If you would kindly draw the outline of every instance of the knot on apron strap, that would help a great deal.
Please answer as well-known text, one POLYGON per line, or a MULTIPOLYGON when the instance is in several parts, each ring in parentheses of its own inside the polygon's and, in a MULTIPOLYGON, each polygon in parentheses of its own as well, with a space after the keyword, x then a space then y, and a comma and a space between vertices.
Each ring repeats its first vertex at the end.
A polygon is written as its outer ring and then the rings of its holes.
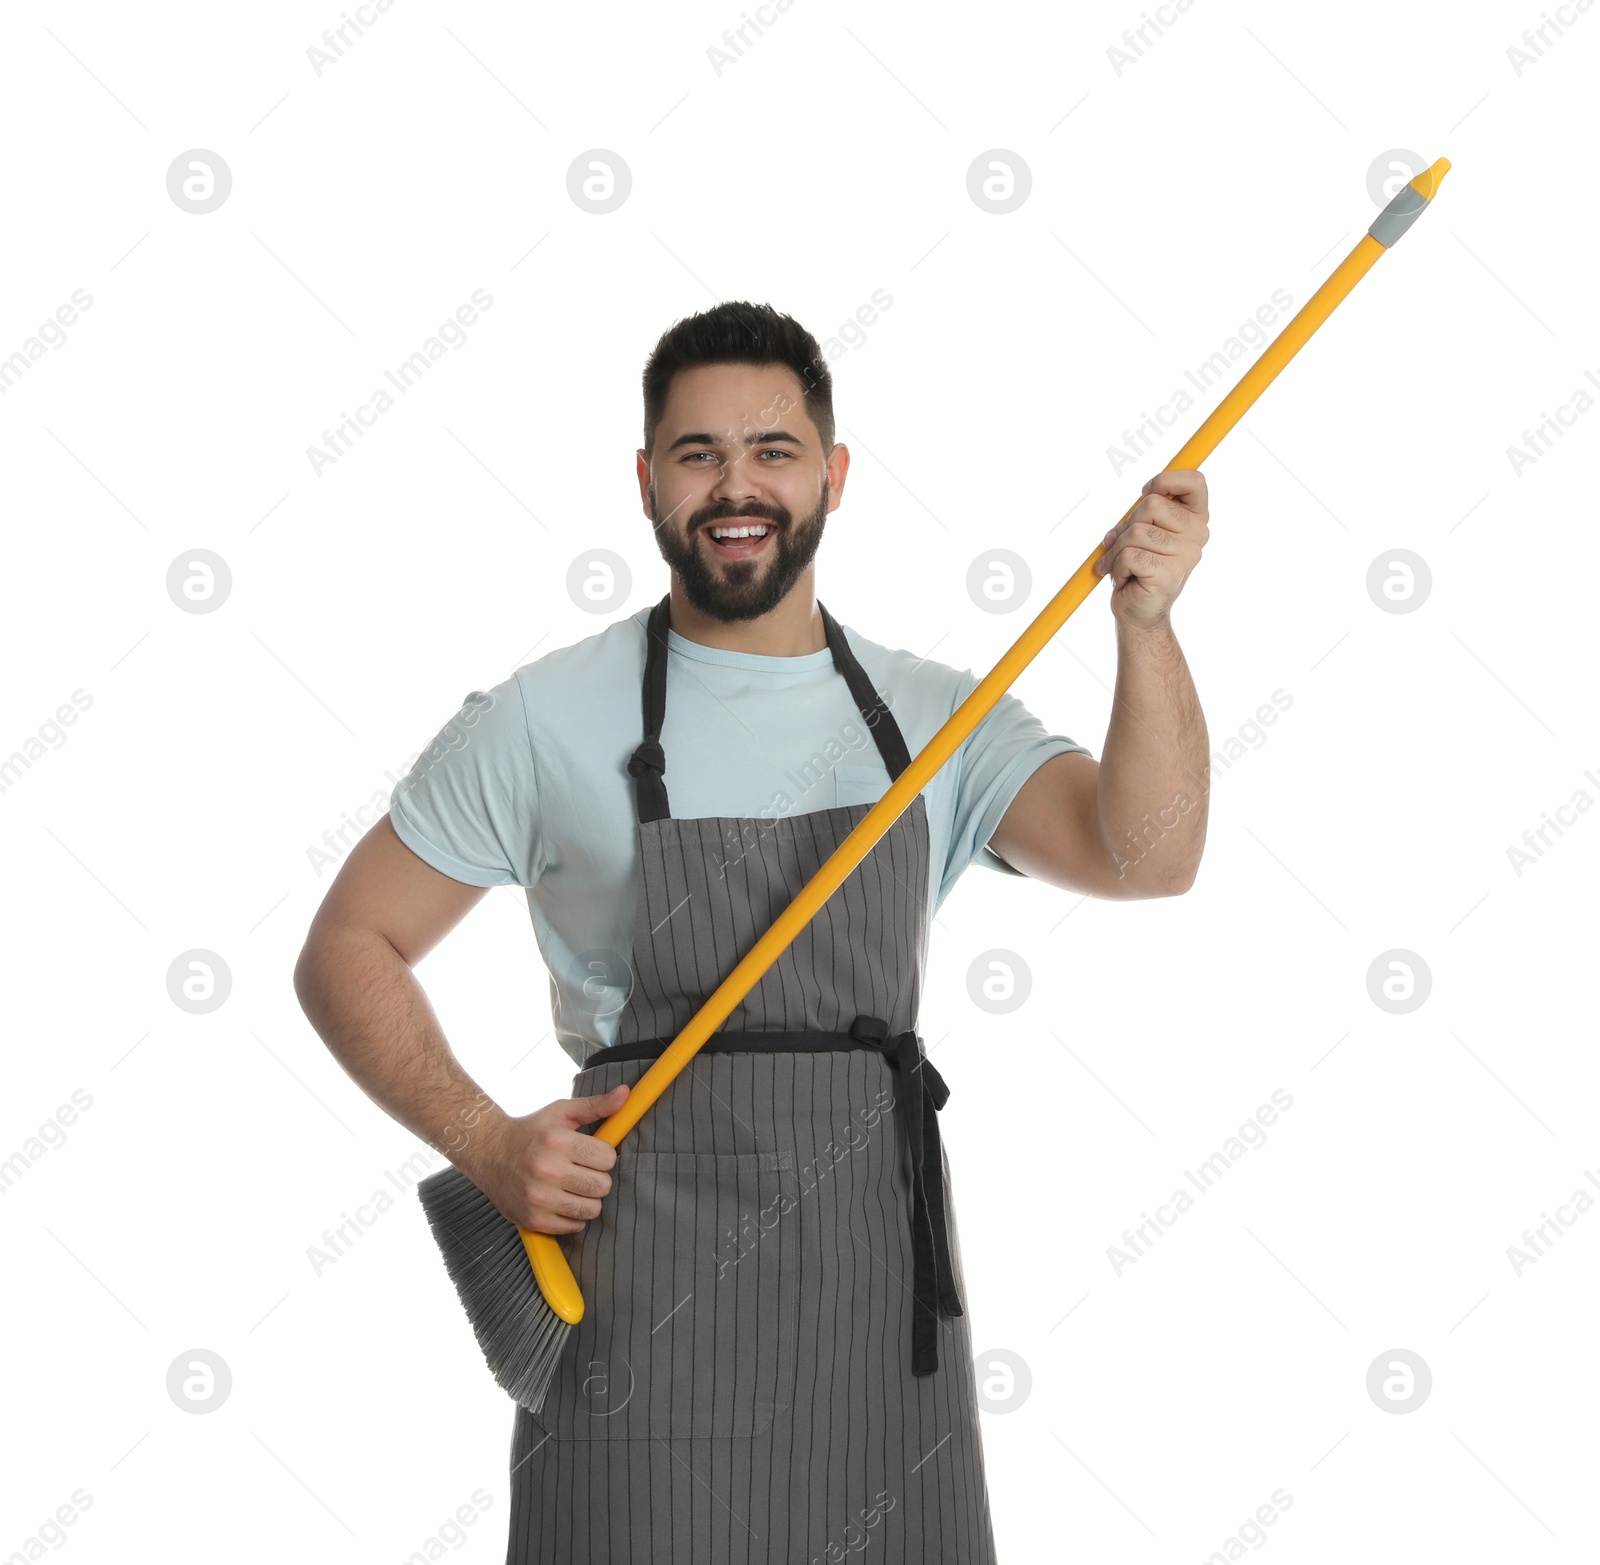
POLYGON ((937 1316, 940 1311, 947 1317, 965 1313, 954 1283, 947 1226, 942 1154, 936 1112, 948 1101, 949 1087, 922 1053, 920 1040, 914 1030, 890 1035, 885 1020, 874 1016, 858 1015, 849 1028, 852 1037, 883 1052, 898 1075, 906 1101, 901 1118, 906 1127, 913 1177, 913 1374, 923 1376, 938 1370, 937 1316))
POLYGON ((633 751, 627 764, 627 770, 635 780, 637 809, 641 822, 660 820, 670 816, 670 804, 663 778, 665 759, 663 748, 657 739, 647 737, 633 751))
POLYGON ((665 765, 664 749, 657 740, 646 739, 636 747, 627 764, 627 769, 630 775, 638 779, 647 768, 659 774, 664 773, 665 765))

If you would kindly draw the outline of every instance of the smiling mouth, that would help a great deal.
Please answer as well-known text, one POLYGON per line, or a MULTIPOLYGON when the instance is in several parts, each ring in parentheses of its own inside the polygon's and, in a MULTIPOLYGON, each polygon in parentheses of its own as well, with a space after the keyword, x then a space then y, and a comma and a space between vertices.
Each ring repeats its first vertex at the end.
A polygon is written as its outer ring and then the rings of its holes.
POLYGON ((777 531, 776 524, 757 518, 736 518, 704 525, 702 529, 714 553, 729 558, 749 558, 761 553, 767 542, 777 531), (753 528, 746 536, 716 536, 727 528, 739 533, 753 528))

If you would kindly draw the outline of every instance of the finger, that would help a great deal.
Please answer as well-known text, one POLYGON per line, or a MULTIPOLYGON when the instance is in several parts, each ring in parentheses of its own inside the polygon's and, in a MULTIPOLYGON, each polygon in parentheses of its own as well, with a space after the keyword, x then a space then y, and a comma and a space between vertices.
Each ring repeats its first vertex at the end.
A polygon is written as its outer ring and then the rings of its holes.
POLYGON ((626 1097, 628 1090, 627 1083, 623 1083, 603 1094, 565 1100, 563 1107, 563 1116, 569 1124, 578 1125, 586 1124, 614 1113, 626 1097))
POLYGON ((1108 556, 1117 554, 1117 550, 1132 546, 1150 550, 1154 554, 1182 554, 1187 547, 1205 543, 1205 524, 1174 506, 1173 502, 1152 496, 1142 500, 1119 529, 1115 525, 1101 542, 1108 556), (1152 514, 1143 508, 1151 505, 1171 507, 1169 511, 1152 514))
POLYGON ((1176 500, 1164 496, 1152 494, 1140 500, 1128 519, 1127 528, 1142 523, 1153 524, 1179 536, 1194 532, 1202 523, 1200 517, 1176 500))
POLYGON ((615 1166, 618 1154, 614 1146, 592 1134, 574 1133, 570 1137, 560 1141, 557 1148, 573 1165, 605 1172, 615 1166))
POLYGON ((1168 538, 1194 537, 1204 525, 1202 520, 1175 501, 1162 496, 1150 495, 1138 501, 1126 519, 1108 532, 1103 540, 1104 547, 1110 548, 1120 540, 1135 537, 1155 543, 1158 539, 1153 529, 1158 529, 1168 538))
POLYGON ((579 1221, 569 1221, 551 1213, 544 1215, 548 1209, 540 1208, 541 1215, 524 1222, 519 1220, 519 1226, 525 1227, 531 1232, 548 1234, 556 1236, 581 1232, 585 1224, 579 1221))
POLYGON ((552 1202, 548 1209, 557 1213, 562 1217, 578 1222, 588 1222, 601 1215, 600 1201, 573 1195, 563 1195, 552 1202))
POLYGON ((1154 553, 1175 555, 1181 552, 1185 545, 1180 531, 1157 520, 1147 520, 1129 524, 1118 536, 1114 547, 1142 547, 1154 553))
POLYGON ((1131 544, 1120 548, 1104 558, 1103 564, 1109 562, 1108 574, 1116 586, 1133 577, 1148 585, 1155 586, 1165 578, 1170 568, 1170 557, 1131 544))
POLYGON ((1197 469, 1172 469, 1161 472, 1147 480, 1140 493, 1144 495, 1164 495, 1177 500, 1187 509, 1198 514, 1204 513, 1207 506, 1207 486, 1203 475, 1197 469))
POLYGON ((599 1200, 609 1194, 612 1188, 612 1180, 609 1174, 593 1169, 587 1169, 574 1164, 561 1181, 561 1188, 571 1195, 587 1199, 599 1200))

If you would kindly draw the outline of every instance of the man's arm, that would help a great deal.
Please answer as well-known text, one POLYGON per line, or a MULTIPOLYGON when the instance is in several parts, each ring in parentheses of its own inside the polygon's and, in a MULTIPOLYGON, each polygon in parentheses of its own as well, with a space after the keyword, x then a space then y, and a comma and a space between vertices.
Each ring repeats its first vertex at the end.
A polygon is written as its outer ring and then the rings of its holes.
POLYGON ((387 813, 351 851, 315 915, 294 972, 295 991, 310 1022, 349 1075, 391 1116, 461 1166, 480 1127, 507 1118, 457 1061, 411 968, 466 916, 489 889, 464 884, 432 868, 400 840, 387 813))
POLYGON ((1101 762, 1077 753, 1054 756, 1035 771, 1008 808, 989 846, 1017 870, 1057 886, 1111 899, 1177 895, 1191 888, 1203 850, 1208 810, 1209 738, 1195 687, 1170 623, 1170 607, 1198 560, 1209 535, 1208 489, 1199 470, 1168 470, 1151 478, 1121 528, 1107 533, 1097 569, 1110 576, 1119 661, 1112 714, 1101 762))
POLYGON ((1110 900, 1178 895, 1192 886, 1204 843, 1207 815, 1208 731, 1181 649, 1169 627, 1162 633, 1118 632, 1119 660, 1113 710, 1101 761, 1077 752, 1053 756, 1035 771, 1008 808, 988 845, 1014 868, 1051 885, 1110 900))
POLYGON ((600 1213, 600 1198, 609 1193, 616 1150, 578 1128, 617 1111, 631 1090, 623 1083, 605 1094, 558 1100, 524 1116, 508 1117, 457 1061, 411 968, 458 924, 489 888, 464 884, 433 868, 400 840, 387 813, 348 856, 315 917, 294 973, 295 991, 310 1022, 347 1072, 390 1115, 443 1154, 486 1193, 503 1215, 533 1232, 575 1233, 600 1213))

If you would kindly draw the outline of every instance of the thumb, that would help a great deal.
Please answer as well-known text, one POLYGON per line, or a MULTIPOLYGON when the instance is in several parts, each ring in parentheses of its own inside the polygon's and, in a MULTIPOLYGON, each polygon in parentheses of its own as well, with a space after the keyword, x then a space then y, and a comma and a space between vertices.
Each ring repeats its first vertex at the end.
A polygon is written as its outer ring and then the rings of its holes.
POLYGON ((572 1124, 585 1124, 615 1112, 626 1099, 630 1089, 626 1083, 622 1083, 605 1094, 569 1099, 568 1114, 572 1124))

